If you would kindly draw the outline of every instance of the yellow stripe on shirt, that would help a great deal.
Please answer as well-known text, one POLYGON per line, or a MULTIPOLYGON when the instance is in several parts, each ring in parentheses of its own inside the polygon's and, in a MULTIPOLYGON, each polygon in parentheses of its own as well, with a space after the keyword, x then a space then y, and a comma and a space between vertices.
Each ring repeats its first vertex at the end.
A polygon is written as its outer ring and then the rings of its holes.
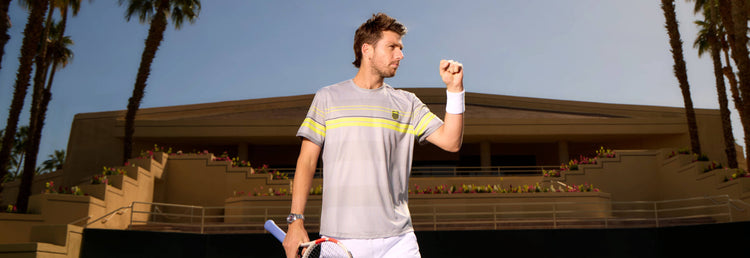
POLYGON ((349 117, 345 118, 333 119, 326 122, 327 128, 329 130, 342 127, 355 126, 367 127, 382 128, 393 130, 403 133, 415 134, 413 126, 409 124, 400 123, 386 119, 379 118, 359 117, 349 117))
POLYGON ((415 130, 417 135, 422 135, 425 131, 430 122, 436 117, 432 112, 425 114, 419 122, 415 130))
POLYGON ((326 133, 326 127, 318 123, 312 119, 310 118, 306 118, 303 122, 301 126, 303 126, 309 128, 314 132, 324 137, 325 137, 326 133))

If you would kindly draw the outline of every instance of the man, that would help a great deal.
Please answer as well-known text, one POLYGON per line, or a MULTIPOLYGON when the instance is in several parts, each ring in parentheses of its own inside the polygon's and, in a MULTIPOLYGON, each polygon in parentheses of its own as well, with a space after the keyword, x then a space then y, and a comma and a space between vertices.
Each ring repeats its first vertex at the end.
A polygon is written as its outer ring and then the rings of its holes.
POLYGON ((420 257, 418 245, 414 234, 408 207, 408 179, 411 168, 414 141, 429 142, 447 151, 457 152, 462 145, 464 104, 463 67, 456 61, 440 60, 439 73, 447 88, 446 114, 443 123, 412 93, 395 89, 384 83, 384 79, 394 76, 404 56, 402 38, 406 33, 405 26, 385 14, 378 13, 359 27, 355 34, 354 47, 355 57, 354 66, 360 69, 353 79, 322 88, 316 94, 308 114, 297 134, 302 140, 294 181, 291 213, 288 219, 289 227, 284 246, 288 257, 295 257, 300 243, 309 241, 304 225, 304 210, 319 155, 322 151, 324 183, 320 235, 338 239, 351 251, 354 257, 420 257))

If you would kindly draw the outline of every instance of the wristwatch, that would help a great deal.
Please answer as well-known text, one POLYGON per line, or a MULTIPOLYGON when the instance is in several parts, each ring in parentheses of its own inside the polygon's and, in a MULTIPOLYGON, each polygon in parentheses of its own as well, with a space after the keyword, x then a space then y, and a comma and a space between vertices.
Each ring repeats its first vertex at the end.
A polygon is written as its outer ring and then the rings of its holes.
POLYGON ((288 223, 289 224, 290 224, 295 221, 295 220, 300 219, 304 221, 304 219, 305 219, 303 214, 300 214, 290 213, 288 217, 286 219, 288 223))

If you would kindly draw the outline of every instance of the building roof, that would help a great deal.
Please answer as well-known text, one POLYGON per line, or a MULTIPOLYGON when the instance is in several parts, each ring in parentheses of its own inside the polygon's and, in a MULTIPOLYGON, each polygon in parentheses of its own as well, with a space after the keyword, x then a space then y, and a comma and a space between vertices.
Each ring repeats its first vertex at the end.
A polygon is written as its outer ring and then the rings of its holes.
MULTIPOLYGON (((667 134, 682 134, 686 132, 684 108, 615 104, 533 98, 466 92, 465 140, 496 139, 511 139, 527 141, 532 138, 537 140, 548 141, 554 138, 569 139, 579 136, 594 137, 614 136, 619 137, 667 134)), ((181 137, 242 138, 264 141, 297 140, 294 136, 306 113, 314 95, 304 95, 242 100, 139 109, 136 121, 137 128, 148 128, 152 130, 136 130, 136 137, 145 138, 181 137), (205 134, 210 131, 210 136, 205 134)), ((407 88, 406 90, 414 93, 440 117, 444 117, 445 88, 407 88)), ((116 111, 78 114, 75 119, 115 118, 119 129, 123 127, 125 110, 116 111)), ((718 117, 718 110, 696 109, 698 116, 718 117)), ((123 137, 122 129, 114 132, 116 136, 123 137)))

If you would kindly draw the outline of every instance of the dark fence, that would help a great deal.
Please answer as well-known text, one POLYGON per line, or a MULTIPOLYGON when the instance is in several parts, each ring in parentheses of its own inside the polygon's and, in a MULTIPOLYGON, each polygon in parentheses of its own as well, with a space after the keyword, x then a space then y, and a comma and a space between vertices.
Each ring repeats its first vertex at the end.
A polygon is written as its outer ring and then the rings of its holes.
MULTIPOLYGON (((743 243, 750 241, 750 222, 735 222, 715 224, 654 228, 584 229, 487 230, 483 231, 416 231, 422 255, 426 258, 439 257, 637 257, 718 257, 746 253, 746 248, 743 243)), ((84 229, 81 258, 101 257, 283 257, 282 245, 269 234, 204 234, 94 229, 84 229)))

